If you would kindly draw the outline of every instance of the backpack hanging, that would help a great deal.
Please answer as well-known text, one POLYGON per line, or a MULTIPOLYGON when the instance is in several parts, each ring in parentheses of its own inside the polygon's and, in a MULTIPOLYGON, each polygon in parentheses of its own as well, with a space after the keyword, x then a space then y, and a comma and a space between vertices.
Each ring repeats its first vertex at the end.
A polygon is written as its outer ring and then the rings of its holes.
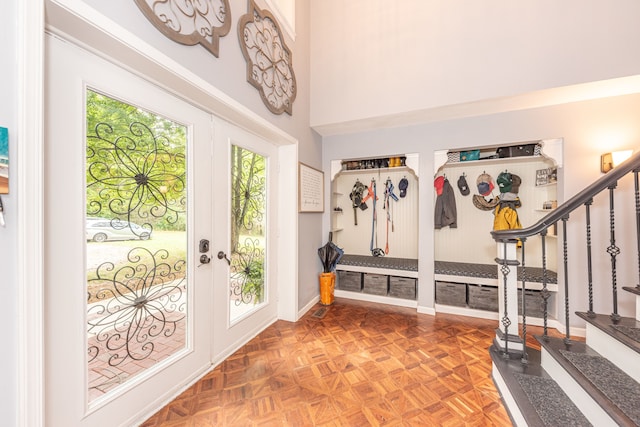
POLYGON ((350 194, 350 198, 352 202, 352 206, 354 211, 354 225, 358 226, 357 219, 357 209, 365 210, 369 207, 366 204, 363 200, 364 191, 367 187, 357 179, 354 185, 350 194))

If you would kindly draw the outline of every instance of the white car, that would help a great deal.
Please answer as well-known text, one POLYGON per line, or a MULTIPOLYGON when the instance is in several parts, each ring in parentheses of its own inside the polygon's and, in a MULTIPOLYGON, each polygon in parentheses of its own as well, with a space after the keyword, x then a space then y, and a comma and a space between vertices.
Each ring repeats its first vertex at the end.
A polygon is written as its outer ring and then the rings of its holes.
POLYGON ((112 220, 104 218, 87 218, 86 225, 86 239, 95 242, 100 242, 122 240, 148 240, 151 236, 151 231, 146 229, 137 224, 117 219, 112 220))

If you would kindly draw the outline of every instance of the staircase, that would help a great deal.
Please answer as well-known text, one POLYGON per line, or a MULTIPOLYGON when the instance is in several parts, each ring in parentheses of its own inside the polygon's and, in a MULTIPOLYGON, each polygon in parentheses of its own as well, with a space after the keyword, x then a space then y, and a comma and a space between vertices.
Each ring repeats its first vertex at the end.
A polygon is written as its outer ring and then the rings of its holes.
MULTIPOLYGON (((500 325, 490 352, 493 363, 493 379, 515 426, 640 426, 640 286, 622 288, 623 292, 635 295, 636 317, 621 316, 618 312, 618 268, 637 270, 640 280, 640 189, 638 175, 640 171, 640 154, 637 154, 569 200, 532 227, 520 230, 496 231, 492 234, 498 245, 498 256, 496 260, 502 279, 500 302, 500 325), (532 337, 527 335, 527 317, 525 312, 517 313, 517 269, 527 269, 524 257, 526 240, 538 235, 542 240, 542 266, 546 266, 545 241, 547 229, 557 223, 561 226, 564 264, 564 336, 549 336, 547 323, 549 293, 544 282, 541 294, 544 306, 543 335, 532 337), (616 243, 614 196, 618 181, 628 174, 633 174, 634 184, 637 253, 623 259, 616 243), (608 240, 603 249, 596 252, 609 254, 610 262, 592 263, 592 247, 594 243, 591 232, 591 209, 596 195, 609 191, 608 240), (572 312, 570 305, 583 295, 569 296, 568 267, 570 258, 586 268, 588 279, 583 294, 588 296, 588 310, 572 312), (594 312, 594 292, 602 296, 604 290, 593 285, 596 265, 601 269, 605 264, 611 279, 611 284, 598 284, 607 288, 604 294, 611 295, 612 314, 598 314, 594 312), (580 254, 569 254, 567 242, 567 224, 571 216, 577 216, 585 223, 586 237, 580 254), (570 336, 570 319, 575 324, 583 320, 586 327, 586 338, 570 336), (523 247, 518 257, 515 245, 519 240, 523 247), (583 207, 586 211, 584 217, 575 213, 583 207)), ((633 228, 625 224, 625 235, 633 234, 633 228)), ((630 209, 633 203, 625 204, 620 209, 630 209)), ((527 307, 523 299, 519 307, 527 307)))

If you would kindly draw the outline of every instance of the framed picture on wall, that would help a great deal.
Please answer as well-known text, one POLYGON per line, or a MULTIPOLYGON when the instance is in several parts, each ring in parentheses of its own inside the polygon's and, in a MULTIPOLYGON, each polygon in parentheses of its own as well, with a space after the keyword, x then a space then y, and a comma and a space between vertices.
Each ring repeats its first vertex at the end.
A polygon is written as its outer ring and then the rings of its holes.
POLYGON ((309 212, 324 212, 324 174, 322 171, 299 162, 298 187, 298 205, 300 213, 309 212))
POLYGON ((9 149, 8 144, 9 140, 8 135, 8 129, 0 126, 0 194, 9 194, 9 149))

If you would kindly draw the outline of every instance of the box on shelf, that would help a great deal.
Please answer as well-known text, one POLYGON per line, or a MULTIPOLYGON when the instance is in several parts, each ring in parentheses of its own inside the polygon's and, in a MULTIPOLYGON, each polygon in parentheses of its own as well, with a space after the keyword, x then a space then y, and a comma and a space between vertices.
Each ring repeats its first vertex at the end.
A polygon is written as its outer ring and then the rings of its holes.
POLYGON ((446 305, 465 307, 467 303, 467 285, 462 283, 447 282, 441 281, 436 281, 436 303, 446 305))
POLYGON ((407 278, 403 277, 389 276, 389 296, 407 299, 416 300, 416 282, 417 282, 415 278, 407 278))
POLYGON ((468 287, 468 304, 470 308, 498 312, 498 288, 492 286, 470 285, 468 287))
POLYGON ((360 292, 362 289, 362 273, 357 272, 345 271, 340 271, 340 269, 337 273, 338 279, 337 288, 341 290, 360 292))
MULTIPOLYGON (((544 302, 542 296, 541 291, 533 290, 526 290, 525 298, 526 310, 526 317, 535 317, 542 318, 544 314, 544 302)), ((520 288, 518 291, 518 314, 522 316, 522 291, 520 288)))
POLYGON ((363 292, 365 293, 377 295, 382 295, 386 296, 388 291, 388 277, 390 276, 377 274, 367 273, 363 273, 363 292))

